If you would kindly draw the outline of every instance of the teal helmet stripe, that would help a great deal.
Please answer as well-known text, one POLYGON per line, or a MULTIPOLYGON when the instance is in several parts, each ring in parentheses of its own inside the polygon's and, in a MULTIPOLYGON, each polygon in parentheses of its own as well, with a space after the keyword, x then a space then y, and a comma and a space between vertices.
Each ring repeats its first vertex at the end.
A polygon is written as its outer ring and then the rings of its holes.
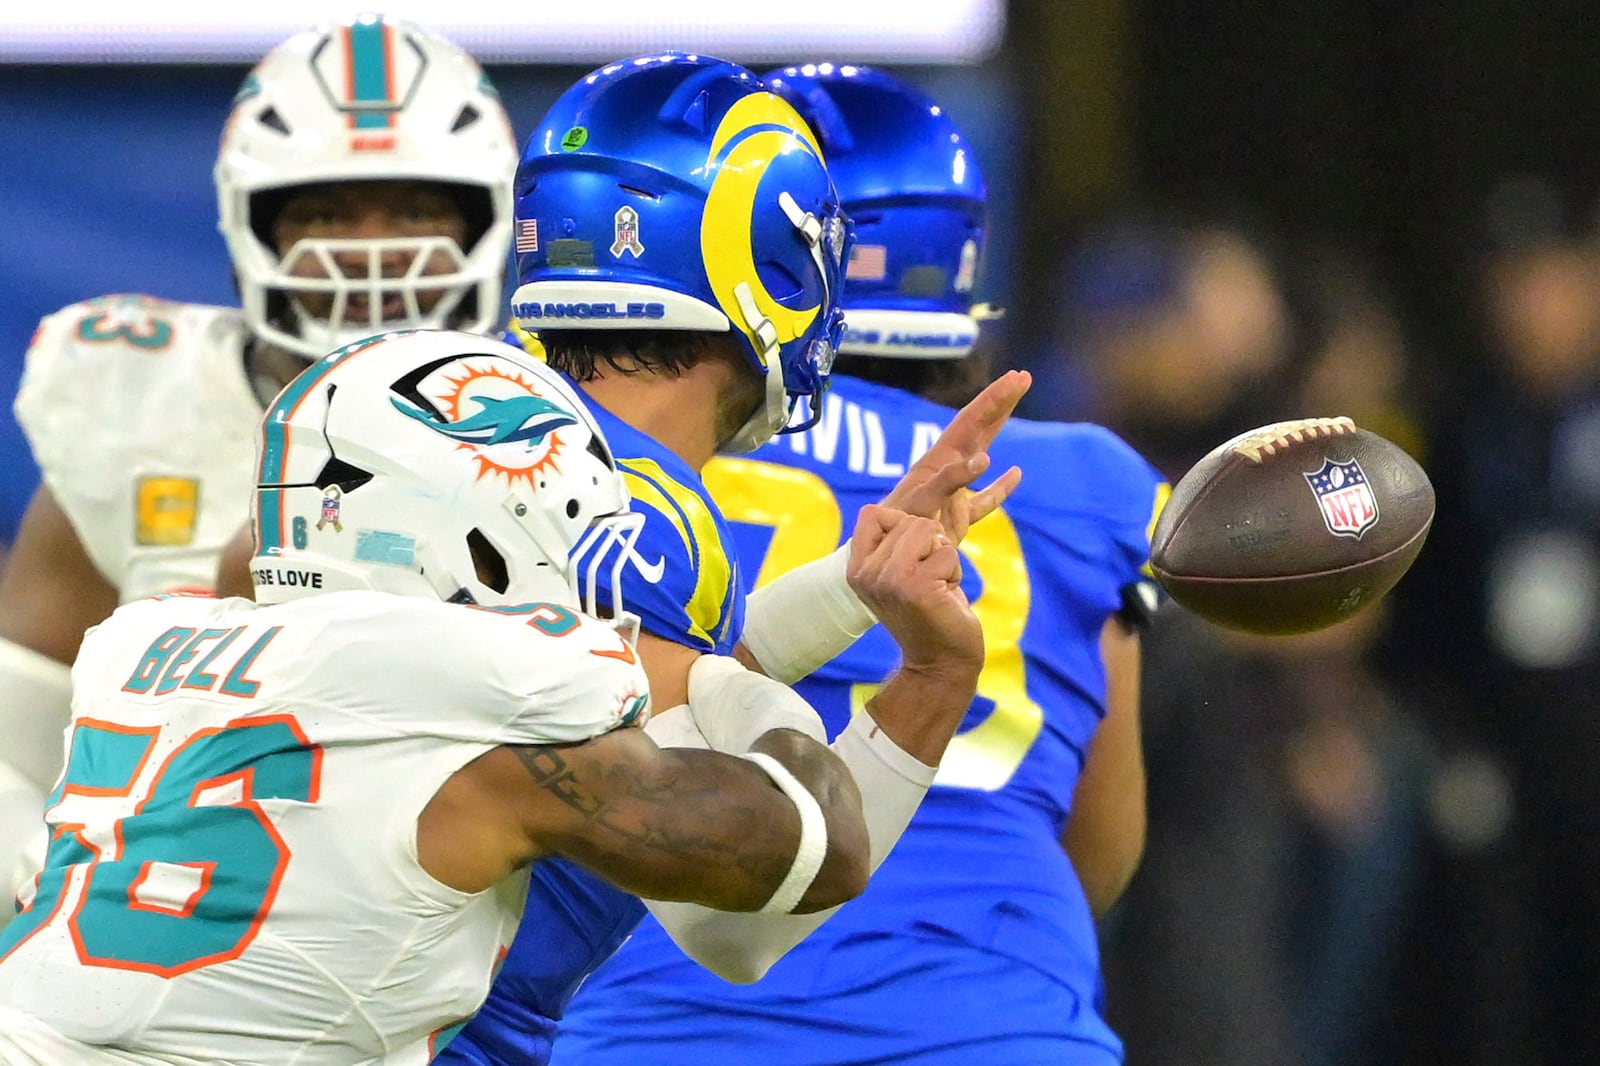
MULTIPOLYGON (((356 104, 388 103, 391 99, 392 71, 390 57, 390 37, 388 25, 379 19, 369 17, 356 20, 347 30, 350 102, 356 104)), ((359 110, 354 113, 354 126, 359 129, 387 128, 393 124, 393 112, 386 110, 359 110)))
POLYGON ((284 535, 282 512, 282 490, 259 489, 257 493, 257 519, 256 526, 257 554, 265 554, 283 547, 284 535))
POLYGON ((341 360, 327 360, 317 372, 305 371, 286 387, 265 417, 262 426, 263 444, 258 474, 258 484, 269 486, 283 483, 288 443, 287 424, 303 400, 315 387, 341 360))
MULTIPOLYGON (((332 361, 319 372, 305 371, 282 392, 272 408, 267 412, 262 425, 262 444, 257 479, 258 486, 272 486, 283 482, 287 463, 288 440, 287 421, 304 398, 338 361, 332 361)), ((284 526, 282 510, 282 491, 259 487, 257 493, 257 554, 264 554, 273 549, 281 549, 284 544, 284 526)))
POLYGON ((301 403, 331 371, 351 357, 376 346, 370 338, 347 346, 304 371, 282 391, 263 419, 260 457, 257 475, 257 530, 258 554, 273 548, 283 548, 284 536, 281 490, 273 491, 271 487, 284 482, 289 444, 288 424, 301 403))

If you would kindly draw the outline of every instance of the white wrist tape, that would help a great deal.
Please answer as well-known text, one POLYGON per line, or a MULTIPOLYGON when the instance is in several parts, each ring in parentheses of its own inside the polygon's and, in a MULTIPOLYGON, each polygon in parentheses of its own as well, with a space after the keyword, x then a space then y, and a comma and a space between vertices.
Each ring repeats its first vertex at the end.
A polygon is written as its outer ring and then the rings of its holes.
POLYGON ((851 772, 861 794, 863 815, 869 834, 871 865, 874 872, 906 829, 933 781, 937 768, 928 766, 896 745, 876 724, 865 710, 855 712, 849 725, 830 746, 851 772))
POLYGON ((770 678, 789 683, 802 679, 847 649, 877 621, 874 615, 849 586, 846 575, 850 546, 848 541, 831 554, 789 572, 748 596, 746 603, 746 625, 740 640, 770 678))
POLYGON ((713 750, 737 755, 748 751, 758 737, 773 729, 784 728, 797 730, 826 745, 826 731, 819 716, 804 699, 786 685, 751 670, 732 657, 703 655, 691 665, 688 675, 688 706, 695 725, 713 750))
POLYGON ((796 806, 800 819, 800 837, 795 857, 788 873, 767 903, 756 914, 789 914, 795 909, 815 879, 826 857, 828 836, 825 817, 817 800, 786 767, 773 757, 760 752, 747 752, 739 756, 760 767, 796 806))
POLYGON ((0 737, 4 737, 3 760, 44 792, 51 790, 63 767, 65 731, 70 722, 70 668, 44 655, 0 638, 0 737))

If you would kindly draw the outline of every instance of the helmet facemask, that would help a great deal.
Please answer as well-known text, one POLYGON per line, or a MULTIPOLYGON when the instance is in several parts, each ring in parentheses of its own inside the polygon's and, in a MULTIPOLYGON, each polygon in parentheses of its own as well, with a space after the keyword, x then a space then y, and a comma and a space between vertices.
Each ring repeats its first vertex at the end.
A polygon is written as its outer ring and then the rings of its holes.
POLYGON ((478 279, 473 276, 461 247, 449 236, 365 239, 303 238, 290 247, 272 273, 259 280, 266 310, 256 331, 263 340, 311 359, 364 337, 396 328, 444 328, 463 319, 471 332, 485 331, 490 323, 471 321, 471 311, 481 302, 478 279))

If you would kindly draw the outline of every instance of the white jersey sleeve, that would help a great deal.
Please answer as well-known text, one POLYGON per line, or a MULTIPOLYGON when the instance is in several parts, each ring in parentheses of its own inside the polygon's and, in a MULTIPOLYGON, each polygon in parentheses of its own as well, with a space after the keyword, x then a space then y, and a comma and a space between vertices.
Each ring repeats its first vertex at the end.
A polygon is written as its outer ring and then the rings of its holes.
MULTIPOLYGON (((648 682, 634 650, 608 624, 550 603, 488 610, 357 592, 350 601, 388 601, 384 608, 368 615, 362 629, 375 656, 365 671, 370 679, 385 671, 401 691, 427 698, 385 699, 382 711, 408 732, 495 745, 534 745, 578 742, 619 727, 644 724, 649 712, 648 682), (413 644, 419 628, 432 631, 438 654, 461 665, 452 671, 418 670, 388 660, 382 651, 389 643, 378 636, 390 624, 409 631, 396 641, 413 644)), ((336 697, 346 702, 357 698, 354 693, 336 697)))
POLYGON ((519 694, 518 713, 503 729, 502 744, 571 743, 617 728, 644 725, 650 713, 649 682, 633 648, 610 625, 586 615, 544 604, 530 610, 520 631, 508 642, 514 659, 508 677, 519 694), (527 631, 539 632, 536 648, 527 631))
POLYGON ((255 431, 262 409, 248 382, 242 356, 246 336, 241 314, 235 309, 169 302, 142 296, 110 296, 71 305, 43 319, 28 351, 15 411, 50 491, 71 521, 91 559, 126 602, 173 589, 211 589, 221 549, 246 521, 254 471, 255 431))

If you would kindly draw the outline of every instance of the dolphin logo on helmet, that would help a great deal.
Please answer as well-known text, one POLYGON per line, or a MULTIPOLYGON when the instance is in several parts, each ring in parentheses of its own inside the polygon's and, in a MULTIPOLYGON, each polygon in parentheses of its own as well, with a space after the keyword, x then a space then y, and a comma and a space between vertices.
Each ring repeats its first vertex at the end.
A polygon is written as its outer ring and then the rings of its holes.
POLYGON ((518 442, 539 443, 549 433, 564 426, 576 425, 578 421, 573 415, 546 399, 532 395, 501 398, 478 396, 466 397, 469 401, 479 406, 479 412, 459 421, 443 421, 414 404, 397 397, 391 397, 391 401, 398 410, 443 435, 467 444, 494 445, 518 442))

